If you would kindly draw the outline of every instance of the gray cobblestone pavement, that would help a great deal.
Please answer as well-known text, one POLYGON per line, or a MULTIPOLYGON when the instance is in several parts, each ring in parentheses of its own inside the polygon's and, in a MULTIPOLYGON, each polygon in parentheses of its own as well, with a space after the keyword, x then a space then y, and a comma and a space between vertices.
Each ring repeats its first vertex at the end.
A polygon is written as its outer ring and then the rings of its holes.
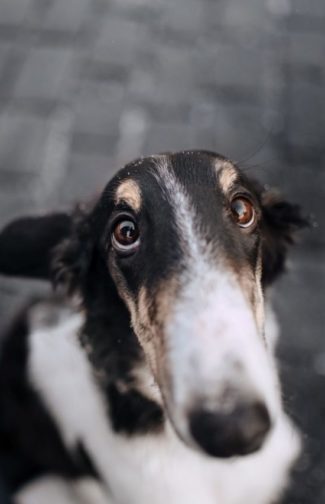
MULTIPOLYGON (((284 330, 279 352, 283 370, 288 407, 305 433, 304 455, 296 473, 292 493, 286 497, 286 504, 321 504, 325 502, 325 320, 323 306, 325 279, 325 214, 324 209, 325 187, 324 155, 325 107, 325 2, 321 0, 142 0, 0 0, 0 227, 15 216, 69 206, 99 190, 121 164, 141 154, 187 148, 202 148, 216 150, 236 160, 267 183, 280 186, 287 195, 315 215, 318 227, 307 233, 291 263, 289 275, 280 284, 275 298, 284 330)), ((32 292, 48 289, 42 284, 0 278, 0 328, 4 327, 17 306, 32 292)))

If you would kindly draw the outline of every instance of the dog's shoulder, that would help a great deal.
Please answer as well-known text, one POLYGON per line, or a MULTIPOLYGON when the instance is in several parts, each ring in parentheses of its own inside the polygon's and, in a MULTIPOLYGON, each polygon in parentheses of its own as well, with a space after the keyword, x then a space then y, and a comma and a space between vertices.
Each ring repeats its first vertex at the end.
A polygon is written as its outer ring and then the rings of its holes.
MULTIPOLYGON (((36 299, 28 303, 19 313, 1 338, 0 357, 0 442, 5 478, 11 491, 15 490, 43 472, 53 472, 69 478, 96 473, 79 437, 69 447, 65 441, 62 428, 41 389, 46 382, 57 380, 62 371, 60 361, 62 357, 57 352, 64 339, 57 336, 54 327, 60 327, 65 319, 77 324, 77 316, 67 309, 55 298, 47 299, 36 299), (46 351, 47 358, 42 353, 44 347, 50 340, 53 344, 46 351), (42 367, 42 373, 37 374, 42 367), (50 367, 51 361, 54 367, 50 367)), ((57 389, 57 397, 64 392, 57 389)))

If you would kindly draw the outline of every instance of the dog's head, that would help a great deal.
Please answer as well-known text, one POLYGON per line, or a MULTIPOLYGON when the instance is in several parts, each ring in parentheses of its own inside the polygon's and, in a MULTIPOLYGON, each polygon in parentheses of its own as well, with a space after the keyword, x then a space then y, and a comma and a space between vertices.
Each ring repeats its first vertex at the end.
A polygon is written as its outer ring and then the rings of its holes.
MULTIPOLYGON (((40 219, 38 224, 49 233, 46 219, 52 219, 53 234, 45 239, 33 240, 34 250, 41 246, 50 249, 57 243, 53 265, 56 282, 65 283, 71 293, 76 288, 84 299, 97 295, 95 286, 89 293, 89 276, 93 286, 107 279, 127 308, 131 324, 160 390, 167 414, 177 433, 186 443, 218 457, 251 453, 260 447, 277 416, 280 406, 280 394, 271 351, 264 333, 264 290, 283 269, 287 248, 292 241, 295 230, 305 224, 298 208, 265 191, 255 182, 251 181, 230 161, 211 152, 191 151, 143 158, 128 165, 111 180, 98 200, 90 210, 70 219, 61 215, 40 219)), ((0 237, 0 269, 8 272, 8 243, 12 246, 23 225, 27 238, 29 233, 37 233, 37 219, 27 230, 20 220, 6 229, 0 237)), ((46 277, 49 267, 47 254, 28 253, 29 240, 25 239, 26 257, 35 262, 34 269, 46 277)))

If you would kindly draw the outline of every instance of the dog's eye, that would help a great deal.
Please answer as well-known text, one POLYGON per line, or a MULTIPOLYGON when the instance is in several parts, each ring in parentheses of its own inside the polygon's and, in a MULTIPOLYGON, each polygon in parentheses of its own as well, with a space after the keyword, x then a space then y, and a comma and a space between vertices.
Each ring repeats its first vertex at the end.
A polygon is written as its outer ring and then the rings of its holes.
POLYGON ((255 209, 253 205, 247 198, 243 197, 237 197, 232 200, 231 205, 231 210, 235 220, 238 225, 243 228, 247 228, 251 226, 255 223, 256 217, 255 209))
POLYGON ((138 247, 140 242, 139 231, 138 227, 135 222, 129 219, 125 219, 120 221, 116 223, 112 233, 112 244, 115 249, 119 252, 124 253, 131 253, 135 251, 138 247))

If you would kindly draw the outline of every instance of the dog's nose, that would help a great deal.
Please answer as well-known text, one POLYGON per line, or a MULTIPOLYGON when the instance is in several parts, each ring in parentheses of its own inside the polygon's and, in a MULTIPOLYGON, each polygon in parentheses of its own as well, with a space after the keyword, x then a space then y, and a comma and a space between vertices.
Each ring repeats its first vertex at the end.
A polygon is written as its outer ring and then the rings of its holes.
POLYGON ((191 413, 189 419, 191 435, 199 446, 207 453, 212 456, 223 458, 241 455, 246 455, 257 451, 262 445, 268 432, 271 427, 271 420, 266 406, 259 402, 251 404, 243 404, 239 405, 230 413, 218 413, 202 410, 196 410, 191 413))

